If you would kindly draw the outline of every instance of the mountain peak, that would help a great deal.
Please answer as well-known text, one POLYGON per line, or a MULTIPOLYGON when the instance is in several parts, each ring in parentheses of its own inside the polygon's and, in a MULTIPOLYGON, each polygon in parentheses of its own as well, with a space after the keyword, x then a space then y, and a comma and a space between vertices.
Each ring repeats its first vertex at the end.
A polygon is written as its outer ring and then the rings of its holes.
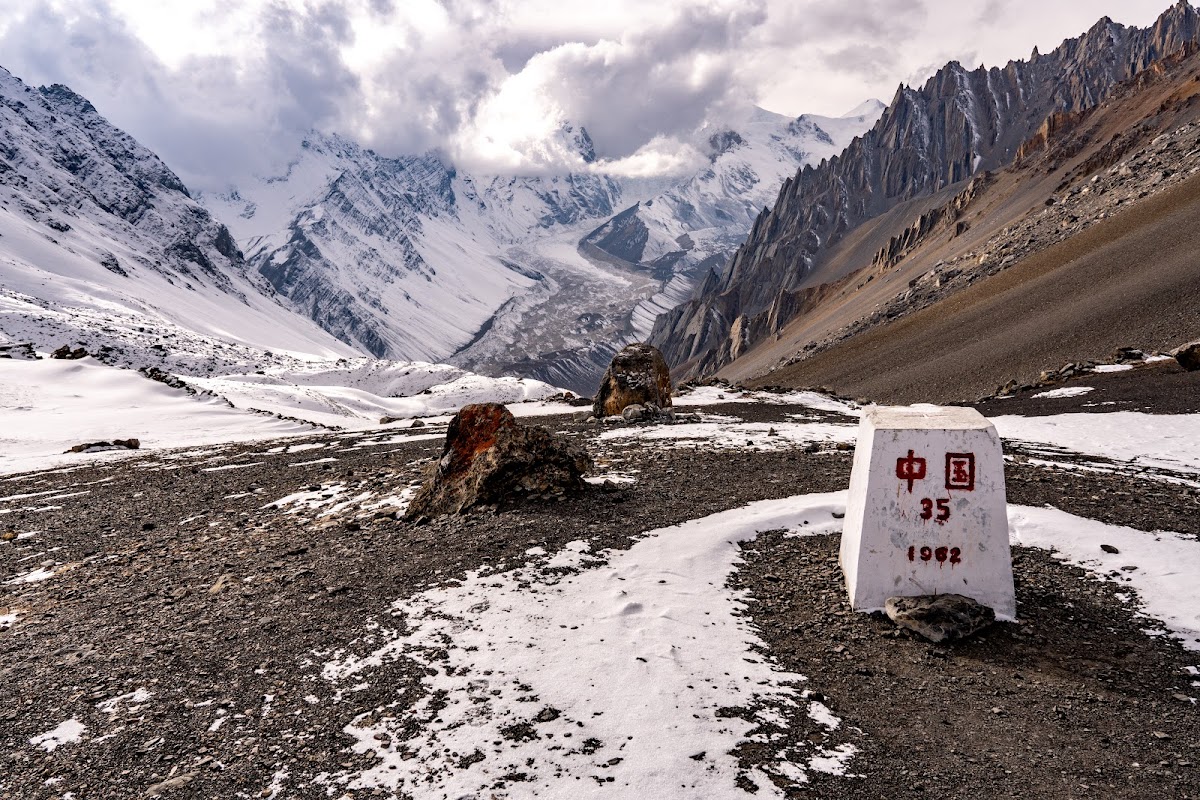
POLYGON ((80 113, 98 113, 93 105, 86 99, 76 93, 68 87, 62 84, 55 83, 48 87, 44 86, 40 87, 38 91, 45 97, 64 105, 72 106, 80 113))
POLYGON ((847 119, 877 115, 887 108, 886 104, 876 98, 872 98, 867 100, 845 113, 841 115, 840 119, 847 119))

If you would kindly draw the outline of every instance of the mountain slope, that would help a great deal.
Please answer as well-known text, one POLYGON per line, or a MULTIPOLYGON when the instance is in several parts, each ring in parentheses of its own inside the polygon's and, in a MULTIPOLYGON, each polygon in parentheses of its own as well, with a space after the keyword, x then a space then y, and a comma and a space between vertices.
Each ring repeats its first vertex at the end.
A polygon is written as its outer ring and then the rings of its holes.
POLYGON ((180 180, 152 153, 102 118, 91 104, 61 85, 36 90, 0 69, 0 332, 47 350, 65 344, 111 348, 113 360, 145 363, 150 357, 181 350, 178 367, 204 371, 222 349, 226 359, 248 364, 253 355, 248 346, 290 348, 320 355, 341 355, 347 348, 274 301, 269 285, 247 267, 230 233, 190 196, 180 180))
POLYGON ((1080 114, 1059 116, 1021 147, 1021 156, 1008 168, 976 176, 961 193, 916 218, 904 217, 869 265, 811 293, 802 315, 722 369, 721 376, 754 384, 819 385, 888 402, 972 401, 1013 380, 1016 386, 1056 383, 1060 365, 1111 361, 1118 347, 1163 352, 1200 335, 1200 271, 1194 258, 1200 197, 1200 48, 1192 44, 1114 88, 1102 105, 1080 114))
POLYGON ((867 264, 881 245, 925 211, 948 201, 966 178, 1010 162, 1052 114, 1076 114, 1101 102, 1114 86, 1197 37, 1197 14, 1185 0, 1170 9, 1149 29, 1130 29, 1104 18, 1080 38, 1068 40, 1053 52, 998 68, 968 71, 955 62, 947 65, 918 90, 902 86, 875 127, 822 167, 802 169, 784 185, 772 208, 760 214, 748 239, 722 271, 709 275, 692 299, 656 320, 652 339, 684 375, 710 373, 728 364, 756 344, 770 339, 813 302, 813 293, 867 264), (882 226, 869 224, 895 211, 882 226))
POLYGON ((850 142, 876 122, 885 106, 871 99, 839 119, 806 114, 794 119, 757 108, 727 126, 708 126, 699 133, 697 145, 709 154, 709 165, 674 186, 621 212, 581 240, 581 247, 588 256, 612 263, 641 267, 665 279, 664 292, 638 306, 632 319, 636 338, 648 337, 656 315, 687 299, 697 275, 723 262, 743 242, 759 212, 777 195, 778 188, 799 166, 813 165, 841 153, 850 142))
POLYGON ((613 217, 621 201, 647 187, 645 180, 618 180, 597 172, 594 146, 584 129, 562 128, 562 143, 580 156, 577 173, 523 177, 473 176, 449 166, 437 154, 384 158, 341 137, 311 134, 284 175, 257 180, 203 202, 229 224, 251 263, 295 309, 353 348, 379 357, 448 360, 484 374, 522 374, 585 392, 592 391, 616 346, 648 335, 655 314, 690 292, 697 265, 707 266, 733 250, 779 182, 799 165, 830 156, 873 123, 879 104, 866 104, 847 118, 785 117, 756 109, 732 127, 709 127, 696 134, 712 159, 702 172, 673 182, 673 188, 613 217), (631 220, 644 235, 636 254, 606 241, 604 232, 631 220), (583 237, 582 259, 562 247, 583 237))

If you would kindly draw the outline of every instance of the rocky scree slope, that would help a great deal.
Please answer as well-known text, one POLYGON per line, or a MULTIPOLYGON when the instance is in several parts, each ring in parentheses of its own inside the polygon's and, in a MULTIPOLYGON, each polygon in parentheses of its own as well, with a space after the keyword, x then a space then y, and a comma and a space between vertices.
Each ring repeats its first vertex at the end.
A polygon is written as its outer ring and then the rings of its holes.
POLYGON ((785 183, 773 207, 758 216, 749 237, 722 271, 709 273, 690 300, 657 319, 651 339, 684 376, 711 373, 738 357, 749 347, 780 331, 803 307, 807 290, 840 277, 823 269, 840 242, 862 224, 908 201, 942 191, 978 173, 1010 162, 1052 114, 1080 112, 1104 100, 1114 86, 1196 39, 1200 26, 1196 11, 1182 0, 1147 29, 1128 28, 1105 17, 1080 38, 1069 39, 1048 55, 1035 51, 1029 60, 1009 62, 1005 67, 969 71, 956 62, 949 63, 919 89, 902 86, 876 125, 841 154, 815 167, 805 167, 785 183))
POLYGON ((929 209, 875 252, 873 263, 821 288, 822 296, 775 337, 752 348, 720 372, 725 379, 788 385, 822 384, 888 401, 969 401, 1013 380, 1019 385, 1044 382, 1042 372, 1068 362, 1107 361, 1119 347, 1164 352, 1194 338, 1200 327, 1195 301, 1198 283, 1191 253, 1200 165, 1200 54, 1192 44, 1115 88, 1103 104, 1078 114, 1060 115, 1022 147, 1022 155, 1006 169, 979 174, 946 204, 929 209))

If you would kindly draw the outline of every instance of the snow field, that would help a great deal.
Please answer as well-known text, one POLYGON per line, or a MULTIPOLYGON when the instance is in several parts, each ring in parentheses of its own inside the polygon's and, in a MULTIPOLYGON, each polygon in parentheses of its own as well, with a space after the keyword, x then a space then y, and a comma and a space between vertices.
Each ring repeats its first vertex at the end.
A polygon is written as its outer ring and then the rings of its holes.
MULTIPOLYGON (((585 543, 575 542, 553 558, 501 574, 471 574, 460 587, 432 590, 394 605, 392 614, 403 619, 405 628, 373 626, 359 644, 373 648, 362 657, 339 651, 324 665, 324 677, 342 687, 370 680, 373 667, 403 657, 429 667, 428 690, 446 693, 446 707, 434 710, 426 697, 411 712, 424 720, 420 737, 403 743, 395 734, 405 720, 389 708, 367 711, 346 728, 359 752, 374 751, 380 760, 375 768, 335 777, 348 788, 378 787, 428 799, 475 796, 512 772, 525 772, 528 779, 504 797, 560 797, 568 785, 572 797, 720 797, 734 791, 739 766, 729 752, 756 724, 717 715, 717 708, 768 705, 759 721, 782 722, 778 707, 792 708, 831 735, 839 721, 802 696, 803 676, 780 671, 751 652, 760 641, 740 612, 741 598, 725 585, 738 560, 737 542, 753 538, 759 531, 785 528, 802 535, 829 534, 841 527, 832 514, 845 505, 843 493, 763 502, 649 533, 628 551, 591 556, 585 543), (563 576, 561 568, 584 570, 563 576)), ((802 782, 812 769, 842 775, 855 751, 852 744, 829 741, 780 756, 792 780, 802 782)), ((766 774, 752 778, 772 796, 780 796, 766 774)))
POLYGON ((1200 475, 1200 414, 1184 415, 1157 415, 1127 411, 1094 414, 1075 413, 1038 417, 1007 416, 989 417, 1002 438, 1050 445, 1084 454, 1125 462, 1133 467, 1146 467, 1200 475))
POLYGON ((145 378, 136 372, 109 367, 89 358, 78 360, 0 361, 0 474, 34 470, 89 461, 119 459, 142 451, 110 451, 92 454, 66 454, 67 449, 80 443, 131 438, 139 439, 144 450, 263 439, 313 432, 308 426, 233 409, 217 398, 194 395, 145 378))

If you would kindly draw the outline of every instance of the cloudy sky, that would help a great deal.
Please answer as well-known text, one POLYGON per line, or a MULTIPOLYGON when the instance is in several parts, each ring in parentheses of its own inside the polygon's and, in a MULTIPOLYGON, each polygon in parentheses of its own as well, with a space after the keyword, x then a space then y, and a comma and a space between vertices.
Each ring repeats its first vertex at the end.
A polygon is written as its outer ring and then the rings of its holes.
POLYGON ((569 0, 31 0, 0 0, 0 64, 31 84, 65 83, 91 100, 104 115, 158 153, 193 187, 219 190, 245 177, 280 170, 307 130, 337 131, 389 155, 438 149, 463 168, 501 173, 530 173, 557 168, 570 159, 554 136, 565 121, 587 127, 608 170, 628 174, 658 174, 687 169, 694 154, 685 144, 704 123, 736 118, 750 102, 793 117, 805 112, 837 116, 873 96, 889 102, 899 82, 919 83, 952 58, 970 67, 1027 57, 1034 44, 1045 51, 1088 28, 1104 13, 1121 23, 1147 26, 1171 0, 569 0))

